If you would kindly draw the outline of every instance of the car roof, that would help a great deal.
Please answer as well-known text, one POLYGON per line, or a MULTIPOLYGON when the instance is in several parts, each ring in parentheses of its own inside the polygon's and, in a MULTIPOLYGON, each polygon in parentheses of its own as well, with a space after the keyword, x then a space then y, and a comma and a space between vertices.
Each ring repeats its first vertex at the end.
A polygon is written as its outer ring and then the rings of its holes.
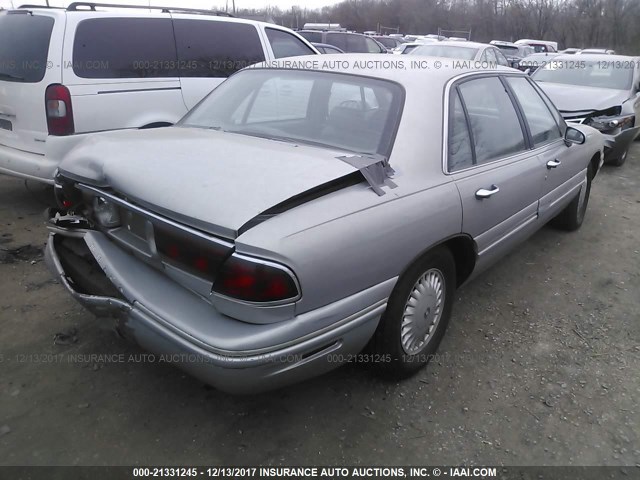
POLYGON ((357 54, 347 53, 341 54, 309 55, 285 58, 261 63, 248 69, 256 68, 293 69, 333 72, 391 80, 404 85, 416 83, 422 89, 425 84, 425 78, 428 78, 430 87, 443 86, 450 80, 459 76, 470 73, 508 73, 525 75, 524 73, 512 68, 499 66, 493 68, 481 69, 468 67, 464 64, 449 64, 440 57, 421 56, 421 62, 427 61, 438 62, 440 69, 427 69, 415 66, 403 59, 391 58, 379 58, 370 54, 357 54))
POLYGON ((629 56, 623 55, 607 54, 601 53, 587 53, 585 54, 580 54, 579 59, 580 60, 576 60, 576 56, 572 55, 562 54, 555 57, 554 60, 559 62, 565 60, 574 62, 581 61, 601 61, 605 62, 618 61, 634 61, 638 59, 638 57, 629 56))
POLYGON ((432 43, 428 43, 424 45, 439 45, 452 46, 464 48, 484 48, 488 46, 494 46, 487 44, 469 41, 448 41, 440 41, 432 43))

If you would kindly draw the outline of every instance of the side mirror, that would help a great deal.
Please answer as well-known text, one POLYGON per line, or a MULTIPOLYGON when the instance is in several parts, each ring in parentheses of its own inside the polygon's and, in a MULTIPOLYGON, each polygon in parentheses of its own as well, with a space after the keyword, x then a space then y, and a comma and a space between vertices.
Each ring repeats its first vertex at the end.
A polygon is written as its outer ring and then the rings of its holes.
POLYGON ((526 70, 524 72, 525 74, 530 75, 531 73, 531 68, 529 67, 530 68, 526 68, 526 70))
POLYGON ((572 144, 584 144, 586 140, 585 135, 579 130, 570 126, 566 128, 564 140, 568 147, 572 144))

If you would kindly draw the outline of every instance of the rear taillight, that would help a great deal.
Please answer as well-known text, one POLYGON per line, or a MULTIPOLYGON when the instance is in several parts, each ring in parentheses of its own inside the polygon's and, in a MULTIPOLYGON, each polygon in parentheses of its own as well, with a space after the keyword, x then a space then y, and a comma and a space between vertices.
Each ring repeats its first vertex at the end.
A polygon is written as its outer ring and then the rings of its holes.
POLYGON ((222 244, 218 244, 206 239, 191 235, 187 236, 183 231, 161 224, 154 224, 155 238, 156 247, 163 259, 199 277, 212 282, 224 260, 232 253, 232 247, 222 244))
POLYGON ((74 133, 74 122, 70 91, 63 85, 55 84, 47 87, 45 95, 45 102, 48 131, 50 135, 60 136, 69 135, 74 133))
POLYGON ((248 302, 262 303, 293 301, 301 295, 292 273, 284 267, 271 262, 262 261, 234 254, 222 265, 213 287, 213 291, 218 294, 248 302))

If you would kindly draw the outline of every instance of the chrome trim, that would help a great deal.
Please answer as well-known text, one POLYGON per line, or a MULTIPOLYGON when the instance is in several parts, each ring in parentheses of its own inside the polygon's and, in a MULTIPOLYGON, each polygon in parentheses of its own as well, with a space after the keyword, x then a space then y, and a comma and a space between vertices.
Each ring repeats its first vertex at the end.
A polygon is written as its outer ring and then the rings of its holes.
POLYGON ((280 306, 294 303, 301 299, 302 295, 301 287, 297 278, 293 271, 284 265, 271 261, 245 255, 234 252, 227 260, 233 257, 246 261, 272 267, 282 271, 288 275, 293 280, 298 293, 297 296, 281 300, 269 302, 253 302, 239 299, 221 294, 212 289, 211 296, 215 298, 219 298, 246 305, 256 307, 265 307, 280 306))
POLYGON ((162 216, 146 210, 117 196, 86 184, 78 183, 77 187, 81 190, 105 197, 117 204, 149 219, 157 221, 178 229, 182 230, 187 233, 229 248, 234 248, 235 244, 223 240, 218 237, 213 236, 174 221, 162 216))

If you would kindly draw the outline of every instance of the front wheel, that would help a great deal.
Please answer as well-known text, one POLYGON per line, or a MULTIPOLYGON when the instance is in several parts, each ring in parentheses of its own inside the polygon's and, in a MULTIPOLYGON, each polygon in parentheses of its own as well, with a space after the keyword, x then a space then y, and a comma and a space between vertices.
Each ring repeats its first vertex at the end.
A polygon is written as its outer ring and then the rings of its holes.
POLYGON ((435 352, 446 330, 451 314, 456 281, 455 264, 449 248, 438 247, 425 255, 407 270, 401 277, 393 291, 374 337, 374 348, 375 352, 391 360, 381 365, 383 371, 401 378, 411 375, 427 364, 435 352))
POLYGON ((613 159, 607 162, 610 166, 611 165, 619 167, 623 165, 626 161, 628 154, 628 150, 627 148, 620 156, 620 157, 613 159))

